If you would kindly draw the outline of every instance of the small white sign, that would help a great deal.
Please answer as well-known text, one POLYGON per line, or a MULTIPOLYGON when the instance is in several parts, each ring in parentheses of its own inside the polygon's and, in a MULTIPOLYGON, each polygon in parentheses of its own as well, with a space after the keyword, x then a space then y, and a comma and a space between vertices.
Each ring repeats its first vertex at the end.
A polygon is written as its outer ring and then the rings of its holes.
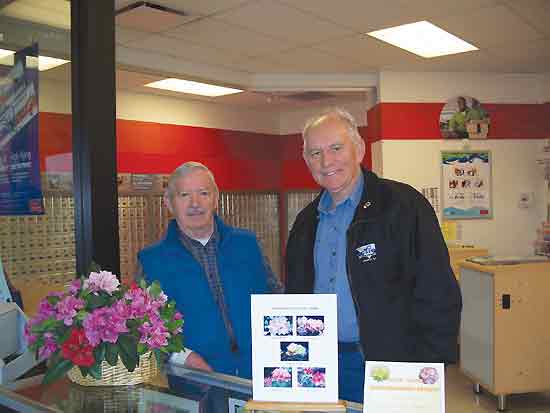
POLYGON ((367 361, 365 372, 364 403, 364 413, 392 413, 441 413, 445 413, 445 388, 444 363, 411 363, 367 361))
POLYGON ((253 400, 258 401, 336 403, 338 400, 338 364, 336 294, 271 294, 267 295, 251 295, 252 334, 253 400))

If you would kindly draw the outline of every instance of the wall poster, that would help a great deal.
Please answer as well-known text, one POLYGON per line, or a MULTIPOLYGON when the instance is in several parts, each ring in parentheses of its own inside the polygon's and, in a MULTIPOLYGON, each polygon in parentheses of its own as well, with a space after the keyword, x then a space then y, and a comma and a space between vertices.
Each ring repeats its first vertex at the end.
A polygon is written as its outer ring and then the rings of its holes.
POLYGON ((34 45, 0 59, 0 215, 35 215, 44 213, 41 184, 38 143, 38 44, 34 45))
POLYGON ((465 219, 492 218, 491 163, 490 151, 443 151, 441 155, 442 197, 442 218, 450 220, 455 219, 465 219))

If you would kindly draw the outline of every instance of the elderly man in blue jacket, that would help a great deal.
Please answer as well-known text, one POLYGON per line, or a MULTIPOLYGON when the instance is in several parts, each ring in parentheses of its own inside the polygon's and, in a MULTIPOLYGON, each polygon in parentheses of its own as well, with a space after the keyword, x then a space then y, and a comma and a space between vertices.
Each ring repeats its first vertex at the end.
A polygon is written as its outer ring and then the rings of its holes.
POLYGON ((184 315, 184 333, 186 346, 191 349, 175 356, 184 366, 251 378, 251 356, 250 295, 281 291, 281 286, 262 253, 256 236, 249 231, 228 226, 215 213, 218 201, 218 189, 213 175, 204 165, 197 162, 187 162, 176 169, 169 179, 164 199, 166 206, 175 218, 170 222, 163 240, 139 252, 138 258, 147 281, 158 280, 168 297, 175 300, 178 310, 184 315))
POLYGON ((324 112, 309 121, 303 131, 303 156, 314 179, 323 189, 320 196, 299 213, 289 236, 286 259, 287 267, 286 293, 336 293, 338 298, 339 386, 341 399, 363 401, 364 360, 386 361, 435 362, 454 363, 457 358, 457 340, 461 307, 460 291, 450 266, 448 251, 432 207, 424 197, 409 185, 381 178, 361 167, 365 146, 353 117, 346 111, 336 108, 324 112))

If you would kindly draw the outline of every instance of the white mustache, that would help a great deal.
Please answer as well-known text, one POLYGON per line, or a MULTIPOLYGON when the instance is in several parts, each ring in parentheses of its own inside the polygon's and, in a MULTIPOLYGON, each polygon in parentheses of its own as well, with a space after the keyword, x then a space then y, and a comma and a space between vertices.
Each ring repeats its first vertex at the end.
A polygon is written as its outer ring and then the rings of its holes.
POLYGON ((186 214, 186 215, 190 216, 201 215, 205 213, 207 211, 203 208, 199 207, 191 207, 187 209, 186 214))

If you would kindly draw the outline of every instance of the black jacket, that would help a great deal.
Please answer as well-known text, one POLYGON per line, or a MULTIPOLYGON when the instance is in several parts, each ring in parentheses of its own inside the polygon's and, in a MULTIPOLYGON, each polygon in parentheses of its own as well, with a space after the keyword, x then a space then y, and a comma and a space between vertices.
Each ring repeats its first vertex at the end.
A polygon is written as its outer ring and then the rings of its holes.
MULTIPOLYGON (((363 171, 365 179, 365 190, 347 232, 347 264, 348 276, 360 326, 360 340, 367 360, 380 361, 413 361, 454 363, 457 358, 457 340, 462 302, 460 290, 450 266, 448 251, 432 207, 424 197, 409 185, 377 177, 373 172, 363 171)), ((286 293, 312 293, 314 285, 314 244, 318 219, 319 197, 298 214, 289 236, 286 257, 287 270, 286 293)))

